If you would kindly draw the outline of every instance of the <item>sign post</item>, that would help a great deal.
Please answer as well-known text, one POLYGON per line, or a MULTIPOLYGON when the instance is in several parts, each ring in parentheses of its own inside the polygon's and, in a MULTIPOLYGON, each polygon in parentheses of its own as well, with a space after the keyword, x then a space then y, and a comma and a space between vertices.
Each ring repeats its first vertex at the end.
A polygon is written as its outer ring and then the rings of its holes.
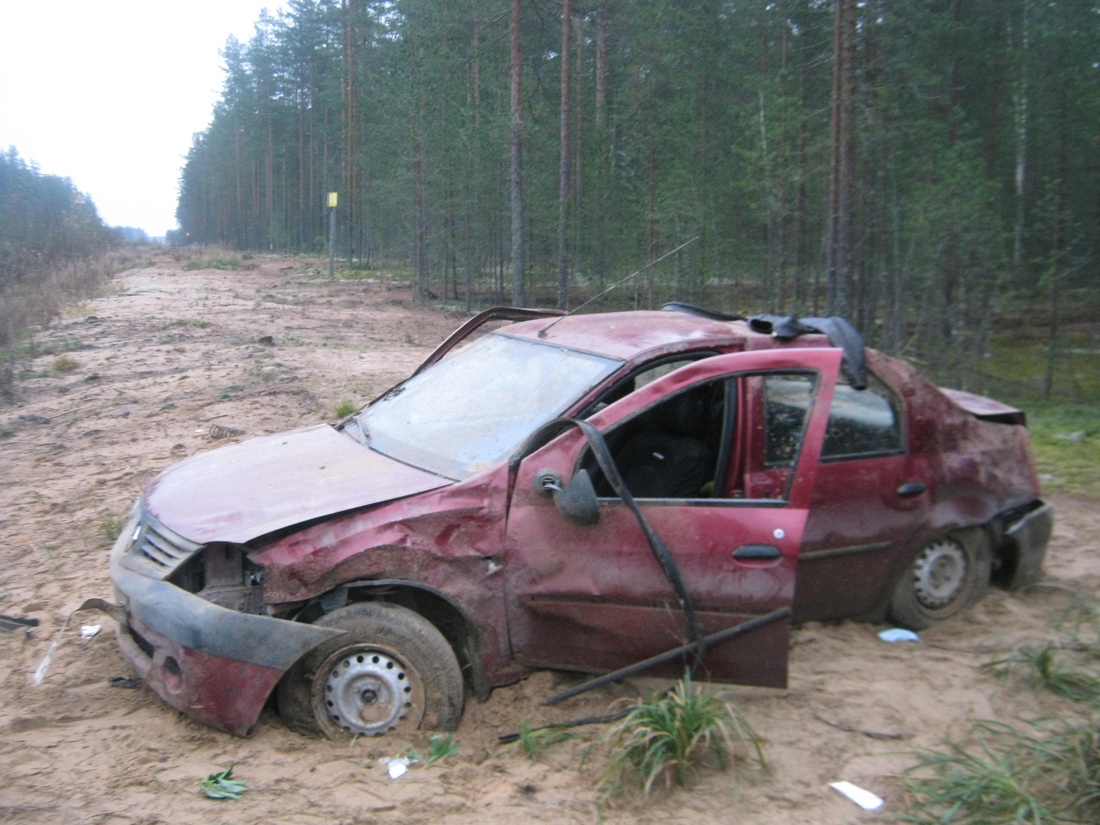
POLYGON ((334 249, 335 243, 335 229, 336 225, 335 218, 338 196, 338 192, 328 192, 327 204, 329 211, 329 279, 334 281, 335 275, 334 263, 335 261, 334 249))

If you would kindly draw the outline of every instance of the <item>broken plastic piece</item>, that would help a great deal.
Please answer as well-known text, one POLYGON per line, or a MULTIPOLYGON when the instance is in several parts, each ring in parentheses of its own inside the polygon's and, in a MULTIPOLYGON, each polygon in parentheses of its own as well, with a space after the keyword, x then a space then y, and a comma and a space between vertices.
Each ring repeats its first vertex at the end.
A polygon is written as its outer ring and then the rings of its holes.
POLYGON ((881 808, 884 804, 884 800, 871 792, 866 790, 847 781, 829 782, 829 786, 837 791, 865 810, 871 811, 881 808))
POLYGON ((397 757, 393 758, 383 758, 378 761, 387 767, 391 780, 395 780, 399 778, 407 772, 410 764, 414 761, 408 757, 397 757))
POLYGON ((890 628, 880 632, 878 635, 883 641, 891 643, 898 642, 919 642, 920 640, 918 635, 912 631, 901 628, 890 628))

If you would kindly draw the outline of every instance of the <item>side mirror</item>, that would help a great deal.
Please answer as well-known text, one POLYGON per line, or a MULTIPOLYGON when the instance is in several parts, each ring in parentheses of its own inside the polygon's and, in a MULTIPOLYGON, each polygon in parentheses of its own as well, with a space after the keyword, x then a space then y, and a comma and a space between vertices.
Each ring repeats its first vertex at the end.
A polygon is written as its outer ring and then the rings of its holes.
POLYGON ((580 469, 566 485, 562 485, 560 476, 550 470, 539 473, 535 481, 536 489, 543 494, 552 494, 558 510, 568 520, 580 526, 592 526, 600 521, 600 511, 598 499, 588 470, 580 469))

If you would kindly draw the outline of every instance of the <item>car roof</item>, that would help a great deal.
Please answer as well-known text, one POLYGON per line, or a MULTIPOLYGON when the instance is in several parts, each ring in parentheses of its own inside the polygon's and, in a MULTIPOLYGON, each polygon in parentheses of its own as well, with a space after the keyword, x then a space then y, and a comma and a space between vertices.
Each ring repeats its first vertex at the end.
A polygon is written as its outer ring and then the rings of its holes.
POLYGON ((818 334, 801 336, 792 342, 780 341, 765 333, 752 331, 745 320, 717 320, 683 312, 666 310, 650 311, 642 310, 553 317, 521 322, 499 330, 498 334, 520 337, 625 361, 647 360, 667 354, 710 349, 723 352, 764 349, 782 346, 813 347, 830 346, 826 336, 818 334))

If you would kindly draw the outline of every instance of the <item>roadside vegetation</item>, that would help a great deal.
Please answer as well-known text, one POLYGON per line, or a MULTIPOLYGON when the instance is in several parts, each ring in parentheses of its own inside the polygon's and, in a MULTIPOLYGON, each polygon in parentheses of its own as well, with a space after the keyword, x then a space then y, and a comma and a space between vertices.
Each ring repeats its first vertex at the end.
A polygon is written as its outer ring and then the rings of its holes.
MULTIPOLYGON (((24 371, 24 364, 38 355, 30 330, 46 326, 68 306, 97 294, 108 277, 133 265, 137 254, 123 245, 120 237, 102 223, 90 198, 77 190, 68 179, 40 173, 35 166, 24 161, 13 147, 0 153, 0 402, 14 401, 14 383, 24 371)), ((51 367, 58 375, 79 367, 75 358, 62 354, 51 367)))
POLYGON ((951 743, 918 754, 919 761, 905 773, 910 799, 903 821, 925 825, 998 825, 1015 822, 1040 824, 1100 822, 1100 611, 1094 599, 1079 597, 1053 625, 1050 639, 1026 645, 987 666, 1017 690, 1035 694, 1029 713, 1012 724, 979 720, 965 743, 951 743))

